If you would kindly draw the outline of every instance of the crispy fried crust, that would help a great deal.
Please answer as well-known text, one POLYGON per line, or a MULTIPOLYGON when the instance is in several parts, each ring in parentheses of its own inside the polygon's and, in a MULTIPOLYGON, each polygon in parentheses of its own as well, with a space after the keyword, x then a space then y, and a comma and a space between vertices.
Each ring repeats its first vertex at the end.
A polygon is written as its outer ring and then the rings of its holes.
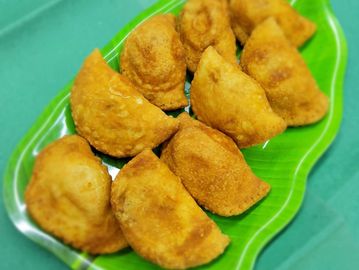
POLYGON ((273 18, 269 18, 257 27, 252 33, 246 44, 242 53, 240 62, 244 71, 257 80, 265 90, 268 99, 274 111, 284 119, 289 126, 307 125, 318 121, 323 118, 328 109, 328 99, 320 90, 299 52, 286 38, 281 29, 273 18))
POLYGON ((191 104, 192 108, 199 120, 221 131, 231 137, 241 149, 247 147, 261 143, 283 132, 286 128, 285 121, 273 112, 268 102, 263 89, 257 82, 244 73, 234 64, 228 62, 222 57, 210 46, 203 54, 192 82, 191 91, 191 104))
POLYGON ((187 106, 188 102, 184 94, 184 87, 186 72, 186 65, 184 55, 184 49, 179 36, 175 29, 175 16, 171 14, 153 16, 143 23, 134 30, 127 39, 120 59, 122 72, 149 101, 164 110, 172 110, 187 106))
POLYGON ((233 141, 224 134, 216 130, 206 126, 200 122, 193 119, 186 113, 182 113, 179 117, 180 121, 180 129, 163 148, 161 155, 161 159, 181 180, 184 186, 200 205, 214 213, 224 216, 238 215, 246 210, 266 196, 270 189, 270 186, 255 176, 246 162, 242 154, 233 141))
POLYGON ((74 86, 71 91, 71 104, 72 114, 78 133, 89 141, 97 150, 116 157, 124 157, 133 156, 140 152, 146 148, 154 148, 174 133, 178 127, 178 120, 168 116, 157 107, 148 102, 133 86, 125 77, 112 70, 107 64, 102 57, 99 50, 95 50, 85 61, 80 71, 75 80, 74 86))
POLYGON ((199 61, 203 52, 208 46, 212 46, 227 60, 234 63, 237 63, 236 54, 236 48, 235 37, 232 31, 230 24, 229 12, 227 0, 189 0, 185 5, 179 17, 178 26, 182 42, 184 44, 187 66, 190 71, 195 72, 199 61))
POLYGON ((37 156, 31 179, 26 189, 25 198, 27 209, 32 217, 41 228, 76 248, 94 254, 113 253, 127 246, 119 225, 111 210, 110 197, 111 179, 106 168, 98 158, 94 156, 86 140, 76 135, 62 137, 47 147, 37 156))
POLYGON ((231 21, 233 30, 236 36, 242 44, 244 44, 255 27, 269 17, 274 17, 284 32, 286 36, 294 46, 299 47, 305 43, 316 31, 316 25, 306 18, 302 16, 289 4, 287 0, 230 0, 231 21))
POLYGON ((149 150, 145 150, 134 158, 120 171, 112 185, 111 201, 113 209, 128 242, 135 251, 145 258, 165 268, 176 269, 182 269, 207 263, 221 254, 229 243, 228 237, 222 234, 216 225, 200 208, 184 188, 179 178, 172 173, 166 165, 162 162, 149 150))

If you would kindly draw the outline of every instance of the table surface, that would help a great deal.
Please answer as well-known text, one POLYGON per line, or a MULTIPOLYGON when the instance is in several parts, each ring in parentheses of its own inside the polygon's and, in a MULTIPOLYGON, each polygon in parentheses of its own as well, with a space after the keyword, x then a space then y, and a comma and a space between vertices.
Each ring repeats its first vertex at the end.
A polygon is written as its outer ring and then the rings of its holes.
MULTIPOLYGON (((1 0, 0 5, 0 128, 0 174, 3 175, 6 162, 16 145, 48 103, 78 70, 84 58, 95 47, 101 47, 141 10, 153 4, 156 0, 106 0, 102 1, 90 0, 67 1, 63 0, 1 0)), ((349 56, 344 93, 344 115, 340 132, 331 147, 316 165, 309 176, 306 195, 301 210, 291 224, 272 241, 259 256, 255 270, 271 269, 304 269, 308 270, 359 269, 359 199, 359 135, 359 107, 356 103, 359 99, 359 91, 357 87, 359 80, 359 39, 357 35, 359 0, 331 0, 333 8, 343 28, 348 42, 349 56)), ((0 200, 0 233, 1 241, 0 250, 1 258, 0 269, 66 269, 69 268, 51 254, 26 238, 15 229, 8 218, 2 200, 0 200)), ((1 182, 0 195, 4 188, 1 182)))

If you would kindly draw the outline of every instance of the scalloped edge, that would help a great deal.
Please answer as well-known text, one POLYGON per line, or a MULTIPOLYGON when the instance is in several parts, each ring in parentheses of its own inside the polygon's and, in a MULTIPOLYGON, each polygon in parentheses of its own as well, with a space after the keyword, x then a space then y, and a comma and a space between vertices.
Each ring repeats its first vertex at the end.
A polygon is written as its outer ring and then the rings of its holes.
MULTIPOLYGON (((348 54, 346 40, 342 29, 332 10, 329 0, 321 0, 325 7, 326 19, 328 19, 335 38, 337 50, 336 66, 331 85, 330 94, 336 96, 335 102, 331 102, 330 119, 323 130, 321 135, 300 161, 296 169, 294 181, 292 183, 292 190, 286 202, 276 214, 255 233, 240 256, 237 265, 235 269, 253 269, 257 257, 261 250, 281 231, 290 223, 297 213, 302 203, 304 196, 307 177, 312 168, 320 157, 327 149, 335 138, 340 126, 342 115, 342 100, 343 84, 348 54), (299 187, 303 192, 293 197, 293 191, 299 187), (284 216, 284 219, 278 219, 284 216)), ((68 101, 69 91, 73 81, 71 80, 49 104, 32 126, 14 150, 6 166, 4 177, 4 189, 3 196, 6 209, 11 220, 19 231, 32 240, 53 253, 73 269, 86 268, 91 264, 92 257, 84 253, 80 254, 67 247, 52 237, 44 233, 36 227, 30 226, 19 219, 19 217, 23 218, 25 209, 14 208, 10 203, 11 200, 17 206, 19 199, 16 193, 10 193, 11 187, 14 183, 12 177, 14 170, 23 154, 37 137, 35 134, 39 130, 45 129, 63 103, 68 101), (38 238, 38 234, 42 237, 46 237, 50 244, 38 238)), ((105 55, 105 60, 110 61, 118 55, 118 51, 123 42, 114 44, 113 40, 132 29, 151 15, 162 12, 169 8, 182 4, 185 0, 160 0, 142 12, 120 30, 110 42, 100 51, 105 55)), ((294 4, 296 0, 290 2, 294 4)), ((126 36, 122 39, 125 40, 126 36)))

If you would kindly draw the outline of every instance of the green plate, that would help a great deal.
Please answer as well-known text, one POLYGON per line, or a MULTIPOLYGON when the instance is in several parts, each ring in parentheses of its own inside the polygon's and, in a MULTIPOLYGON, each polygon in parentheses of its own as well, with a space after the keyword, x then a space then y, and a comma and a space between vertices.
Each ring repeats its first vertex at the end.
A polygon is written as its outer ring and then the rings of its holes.
MULTIPOLYGON (((320 123, 305 127, 288 129, 285 133, 261 145, 243 151, 247 161, 257 175, 271 184, 272 190, 267 198, 244 214, 236 217, 226 218, 208 214, 232 240, 231 244, 224 254, 213 262, 199 268, 206 269, 252 269, 259 253, 268 242, 291 221, 299 209, 304 195, 307 176, 311 168, 332 142, 339 128, 342 115, 342 90, 347 54, 346 42, 342 31, 331 10, 328 0, 292 1, 297 10, 318 24, 318 31, 314 38, 301 49, 302 54, 320 87, 330 98, 330 111, 320 123)), ((69 106, 69 93, 72 83, 71 81, 48 106, 19 144, 9 160, 5 174, 4 185, 4 199, 9 216, 17 228, 28 237, 53 253, 73 269, 158 269, 158 267, 144 260, 129 249, 110 255, 93 257, 69 247, 41 230, 28 216, 24 202, 24 191, 30 176, 36 155, 49 143, 65 135, 75 132, 69 106)), ((128 34, 142 21, 155 14, 172 12, 177 15, 185 1, 181 0, 161 0, 142 13, 121 30, 101 51, 112 68, 118 69, 118 55, 128 34)), ((126 162, 101 155, 113 175, 126 162)), ((191 84, 186 82, 187 95, 191 84)))

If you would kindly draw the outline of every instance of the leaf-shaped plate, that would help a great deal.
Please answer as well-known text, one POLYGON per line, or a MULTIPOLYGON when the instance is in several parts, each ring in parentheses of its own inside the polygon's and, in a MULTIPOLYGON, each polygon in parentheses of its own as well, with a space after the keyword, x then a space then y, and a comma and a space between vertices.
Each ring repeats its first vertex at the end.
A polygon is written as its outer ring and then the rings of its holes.
MULTIPOLYGON (((213 262, 199 268, 206 269, 252 269, 258 254, 268 241, 289 223, 299 209, 304 195, 307 176, 311 168, 333 140, 339 128, 342 114, 342 87, 347 56, 346 42, 342 31, 331 10, 328 0, 299 0, 291 2, 298 11, 318 24, 318 30, 314 38, 305 45, 301 52, 320 87, 330 97, 330 110, 326 117, 318 124, 299 128, 290 128, 283 134, 263 144, 243 151, 246 159, 256 174, 270 183, 273 189, 268 197, 243 215, 227 218, 209 214, 232 241, 225 253, 213 262)), ((4 179, 4 199, 10 218, 22 233, 55 254, 73 269, 158 269, 158 267, 144 260, 129 249, 110 255, 93 257, 69 247, 41 230, 28 216, 24 202, 24 190, 29 180, 36 155, 48 144, 58 138, 75 132, 69 106, 69 93, 72 83, 71 81, 48 106, 19 144, 9 160, 4 179)), ((161 0, 142 13, 120 31, 102 51, 107 61, 114 69, 118 70, 118 55, 128 34, 145 19, 156 14, 169 12, 178 14, 184 4, 184 0, 161 0)), ((99 154, 109 167, 111 174, 115 174, 126 160, 118 160, 99 154)), ((188 94, 190 84, 188 82, 185 87, 188 94)))

